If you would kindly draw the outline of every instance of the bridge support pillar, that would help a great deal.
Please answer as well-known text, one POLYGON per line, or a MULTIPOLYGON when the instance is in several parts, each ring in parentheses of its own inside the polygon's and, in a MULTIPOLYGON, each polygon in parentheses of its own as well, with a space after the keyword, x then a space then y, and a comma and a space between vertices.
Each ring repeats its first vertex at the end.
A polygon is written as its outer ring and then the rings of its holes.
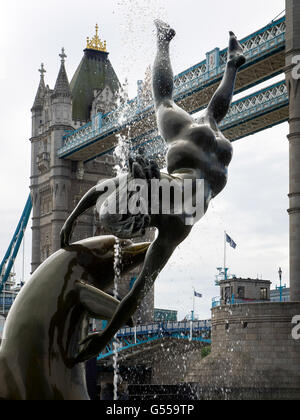
POLYGON ((288 137, 290 145, 290 206, 289 210, 290 220, 290 274, 291 296, 292 301, 300 301, 300 71, 297 70, 296 64, 300 62, 300 0, 286 0, 286 21, 287 25, 286 38, 286 76, 290 99, 290 112, 289 116, 290 132, 288 137))

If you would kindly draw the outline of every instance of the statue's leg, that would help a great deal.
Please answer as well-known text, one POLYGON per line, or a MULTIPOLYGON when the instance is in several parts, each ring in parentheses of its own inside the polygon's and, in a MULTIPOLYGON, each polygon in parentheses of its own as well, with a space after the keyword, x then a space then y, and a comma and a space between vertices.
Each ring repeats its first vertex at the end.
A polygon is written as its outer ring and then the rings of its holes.
POLYGON ((228 60, 224 76, 222 82, 211 100, 207 110, 206 114, 211 121, 212 122, 220 123, 224 118, 227 114, 231 104, 232 99, 234 92, 236 77, 239 69, 244 63, 245 65, 246 60, 243 54, 243 49, 241 45, 234 34, 230 31, 230 40, 229 47, 228 60))
POLYGON ((158 20, 155 22, 157 29, 157 53, 153 69, 153 91, 156 110, 158 127, 161 135, 167 142, 175 140, 187 126, 194 122, 191 116, 175 104, 173 99, 174 83, 174 77, 170 57, 170 42, 175 35, 175 31, 167 24, 158 20))
POLYGON ((156 107, 158 107, 167 100, 172 101, 173 99, 174 82, 173 81, 174 77, 170 57, 170 43, 174 36, 175 36, 175 32, 170 26, 159 20, 155 20, 155 24, 157 28, 157 53, 153 69, 153 90, 156 107))

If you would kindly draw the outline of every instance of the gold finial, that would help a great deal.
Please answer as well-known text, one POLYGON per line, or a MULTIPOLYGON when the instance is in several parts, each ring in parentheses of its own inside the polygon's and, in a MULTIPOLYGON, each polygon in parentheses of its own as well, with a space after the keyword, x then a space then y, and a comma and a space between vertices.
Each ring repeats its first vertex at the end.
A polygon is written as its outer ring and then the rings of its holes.
POLYGON ((107 48, 106 41, 102 42, 99 37, 98 33, 99 31, 99 27, 97 23, 96 25, 96 34, 92 39, 91 41, 89 37, 87 37, 87 49, 90 49, 98 51, 107 52, 107 48))

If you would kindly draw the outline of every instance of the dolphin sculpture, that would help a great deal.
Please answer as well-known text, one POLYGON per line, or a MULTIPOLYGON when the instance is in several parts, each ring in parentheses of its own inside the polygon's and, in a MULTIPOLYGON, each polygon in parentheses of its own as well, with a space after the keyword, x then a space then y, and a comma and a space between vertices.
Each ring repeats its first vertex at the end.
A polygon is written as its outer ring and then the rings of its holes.
MULTIPOLYGON (((104 292, 113 286, 114 276, 114 250, 117 238, 110 236, 88 239, 69 246, 57 252, 45 261, 36 271, 20 292, 7 318, 0 350, 0 399, 5 400, 89 400, 86 383, 84 363, 77 363, 76 358, 80 351, 80 344, 88 335, 89 318, 111 320, 120 302, 104 292)), ((129 241, 121 241, 122 253, 122 275, 132 270, 144 261, 150 243, 133 244, 129 241)))

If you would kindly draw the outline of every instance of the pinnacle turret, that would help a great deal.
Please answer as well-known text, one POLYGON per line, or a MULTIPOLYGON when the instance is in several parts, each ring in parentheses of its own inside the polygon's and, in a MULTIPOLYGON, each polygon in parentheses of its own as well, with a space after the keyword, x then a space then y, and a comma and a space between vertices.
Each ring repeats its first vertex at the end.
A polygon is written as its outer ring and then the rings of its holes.
POLYGON ((46 88, 45 86, 44 75, 46 72, 43 62, 39 71, 41 75, 38 89, 33 106, 32 110, 39 108, 43 106, 43 104, 45 93, 46 88))
POLYGON ((64 48, 62 48, 62 53, 59 55, 61 59, 61 65, 60 69, 56 83, 54 90, 53 96, 54 98, 59 96, 64 97, 71 97, 70 85, 69 84, 68 78, 65 67, 65 60, 66 56, 64 48))

